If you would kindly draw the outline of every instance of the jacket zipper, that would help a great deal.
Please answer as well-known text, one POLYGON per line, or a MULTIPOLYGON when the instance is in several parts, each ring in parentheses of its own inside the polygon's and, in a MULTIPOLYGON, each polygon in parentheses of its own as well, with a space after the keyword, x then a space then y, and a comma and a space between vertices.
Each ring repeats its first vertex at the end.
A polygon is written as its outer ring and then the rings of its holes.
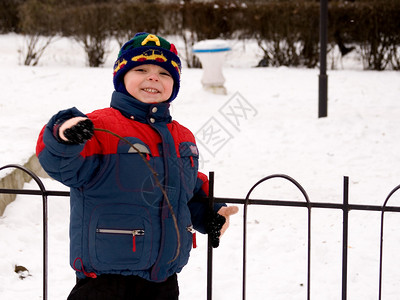
POLYGON ((136 252, 136 236, 144 236, 145 232, 144 230, 140 229, 132 230, 112 229, 97 228, 96 231, 97 233, 110 234, 115 234, 132 235, 132 240, 133 238, 132 244, 133 242, 132 251, 132 252, 136 252))

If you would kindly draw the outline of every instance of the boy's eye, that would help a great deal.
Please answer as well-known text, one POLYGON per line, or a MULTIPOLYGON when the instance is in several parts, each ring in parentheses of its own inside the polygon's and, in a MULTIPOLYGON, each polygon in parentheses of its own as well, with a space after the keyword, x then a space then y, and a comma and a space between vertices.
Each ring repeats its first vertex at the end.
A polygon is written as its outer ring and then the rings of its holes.
POLYGON ((171 77, 171 75, 167 72, 162 72, 159 74, 171 77))

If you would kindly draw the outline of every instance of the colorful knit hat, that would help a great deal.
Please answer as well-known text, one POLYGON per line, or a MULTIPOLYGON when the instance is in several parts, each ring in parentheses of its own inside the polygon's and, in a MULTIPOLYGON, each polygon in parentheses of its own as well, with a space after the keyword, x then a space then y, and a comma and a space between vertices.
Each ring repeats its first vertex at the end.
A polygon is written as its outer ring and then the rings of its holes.
POLYGON ((114 65, 114 86, 116 91, 128 94, 124 84, 124 76, 128 71, 137 66, 145 64, 152 64, 160 66, 170 73, 174 81, 174 85, 171 97, 167 100, 170 102, 175 99, 178 93, 180 85, 181 62, 177 55, 177 51, 174 45, 161 37, 152 34, 141 32, 143 33, 137 33, 133 38, 123 45, 118 55, 118 58, 114 65))

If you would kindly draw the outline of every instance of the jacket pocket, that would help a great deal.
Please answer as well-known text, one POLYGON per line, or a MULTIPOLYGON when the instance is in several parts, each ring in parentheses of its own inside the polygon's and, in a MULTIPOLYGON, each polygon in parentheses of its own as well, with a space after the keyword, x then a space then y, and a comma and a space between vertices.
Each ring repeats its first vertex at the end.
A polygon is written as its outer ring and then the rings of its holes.
POLYGON ((179 148, 181 160, 181 178, 183 185, 188 191, 192 192, 195 186, 197 180, 197 176, 199 161, 199 156, 197 148, 195 144, 188 142, 184 142, 180 144, 179 148))
POLYGON ((148 268, 152 263, 152 230, 149 212, 144 207, 128 204, 117 203, 98 206, 95 208, 92 214, 89 227, 89 253, 91 264, 96 270, 105 272, 112 270, 143 270, 148 268))
MULTIPOLYGON (((135 192, 154 193, 154 182, 152 170, 149 168, 149 164, 152 169, 156 169, 154 157, 150 153, 149 147, 137 138, 128 137, 126 138, 135 148, 122 141, 119 142, 116 156, 115 172, 116 182, 120 190, 127 192, 135 192)), ((159 172, 157 168, 156 172, 159 172)))

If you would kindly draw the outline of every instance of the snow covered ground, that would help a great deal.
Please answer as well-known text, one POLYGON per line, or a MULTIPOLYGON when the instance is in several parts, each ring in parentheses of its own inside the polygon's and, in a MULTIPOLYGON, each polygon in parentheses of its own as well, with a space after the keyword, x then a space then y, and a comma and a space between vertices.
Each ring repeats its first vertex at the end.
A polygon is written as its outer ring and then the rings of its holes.
MULTIPOLYGON (((233 42, 233 51, 228 54, 225 69, 227 95, 215 95, 203 90, 201 84, 202 69, 183 69, 181 93, 171 107, 173 117, 196 133, 202 155, 201 164, 203 172, 215 171, 215 196, 244 198, 252 185, 264 176, 277 173, 287 174, 295 179, 305 188, 312 202, 342 202, 343 176, 350 177, 350 203, 381 205, 390 191, 400 183, 400 141, 400 73, 391 71, 382 72, 362 71, 361 63, 350 57, 342 61, 334 60, 340 70, 328 70, 329 105, 327 118, 318 119, 318 70, 286 68, 254 68, 261 56, 254 43, 233 42)), ((75 106, 84 112, 108 106, 112 89, 112 65, 119 49, 114 45, 110 45, 110 55, 104 68, 87 69, 83 52, 77 43, 61 38, 46 51, 38 67, 21 67, 18 51, 24 40, 18 35, 2 35, 0 39, 0 166, 11 163, 23 164, 34 152, 37 136, 41 128, 57 110, 75 106)), ((306 209, 250 206, 248 221, 248 274, 247 300, 270 299, 279 300, 306 299, 307 215, 306 209)), ((6 210, 0 221, 0 298, 5 300, 18 299, 42 299, 41 197, 20 195, 6 210), (22 281, 14 271, 15 264, 28 268, 30 276, 22 281)), ((311 299, 341 299, 341 242, 342 218, 340 210, 313 209, 312 224, 311 299)), ((380 213, 352 211, 350 217, 348 299, 377 299, 378 290, 380 213)), ((65 299, 74 284, 75 276, 68 263, 68 225, 69 209, 68 198, 49 197, 49 299, 65 299)), ((214 253, 214 300, 241 300, 242 210, 231 220, 231 227, 214 253)), ((388 213, 385 219, 384 278, 383 299, 399 299, 400 265, 398 250, 400 246, 400 214, 388 213)), ((189 264, 179 276, 182 300, 206 299, 206 238, 198 234, 198 248, 193 250, 189 264)), ((256 189, 252 198, 303 200, 299 191, 283 180, 274 179, 256 189)), ((52 190, 67 189, 51 179, 43 179, 47 188, 52 190)), ((399 196, 395 194, 388 205, 399 205, 399 196)), ((33 182, 25 188, 36 188, 33 182)))

